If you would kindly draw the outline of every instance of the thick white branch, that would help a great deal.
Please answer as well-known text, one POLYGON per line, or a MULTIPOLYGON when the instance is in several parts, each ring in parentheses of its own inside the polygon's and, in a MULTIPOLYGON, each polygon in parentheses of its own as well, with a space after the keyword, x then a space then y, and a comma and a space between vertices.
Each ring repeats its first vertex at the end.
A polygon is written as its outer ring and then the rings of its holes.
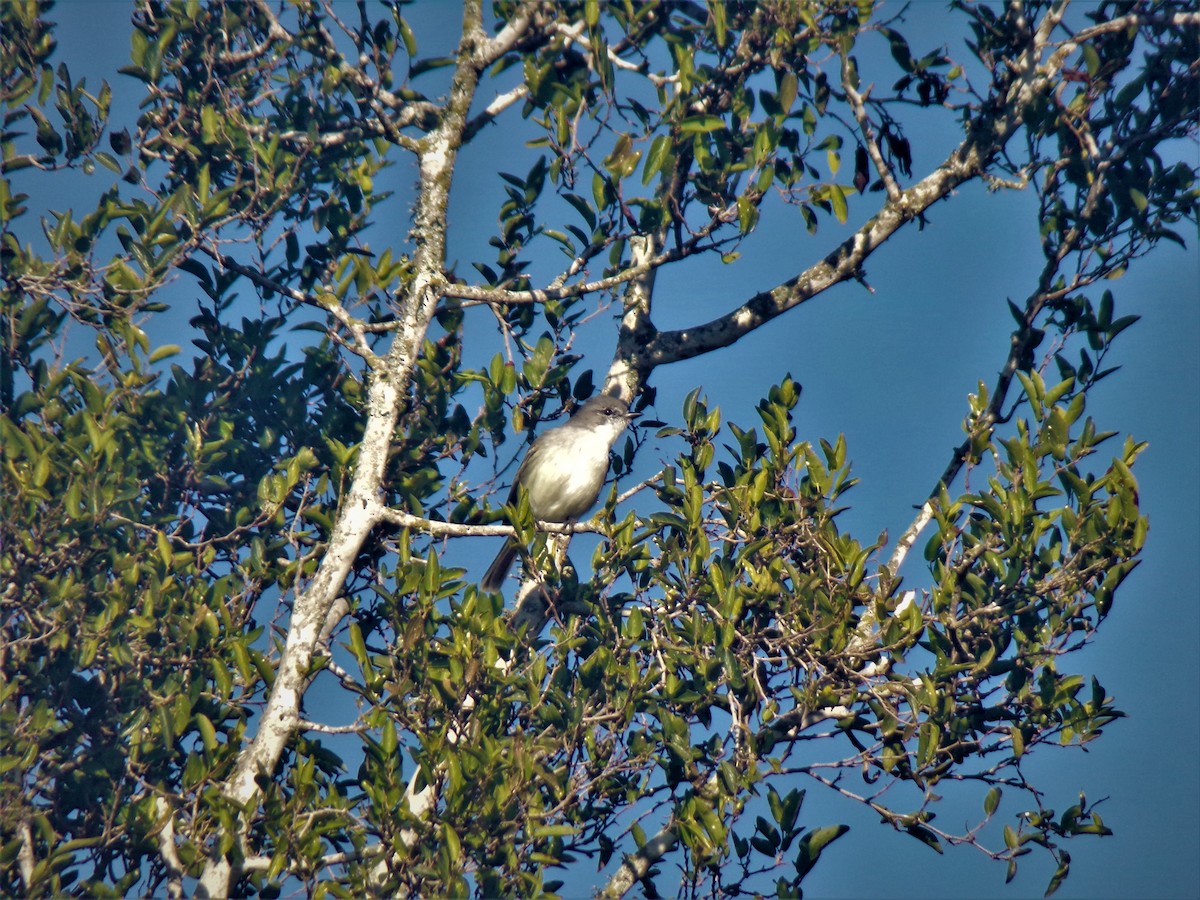
POLYGON ((657 860, 671 851, 678 843, 678 838, 670 829, 665 829, 644 844, 636 853, 626 856, 620 869, 610 880, 601 896, 609 900, 621 897, 638 881, 644 877, 657 860))
POLYGON ((933 510, 932 501, 927 500, 922 506, 917 516, 901 536, 887 564, 887 569, 892 575, 896 574, 903 563, 908 553, 923 530, 933 518, 933 510))
MULTIPOLYGON (((420 142, 420 189, 414 221, 417 250, 412 260, 416 276, 397 300, 396 336, 383 362, 375 364, 368 380, 366 421, 351 484, 341 503, 326 551, 310 585, 295 599, 284 648, 254 739, 240 751, 234 773, 221 791, 230 802, 246 810, 238 820, 242 860, 256 857, 248 843, 252 824, 257 815, 257 777, 270 776, 300 725, 300 702, 310 683, 313 658, 346 608, 340 594, 359 552, 384 511, 380 499, 389 449, 426 333, 445 286, 446 213, 457 152, 478 82, 477 59, 460 58, 438 129, 420 142)), ((196 894, 209 897, 228 896, 246 863, 236 869, 225 854, 213 853, 201 876, 196 894)), ((479 1, 468 2, 464 17, 464 40, 472 39, 479 19, 479 1)))
POLYGON ((183 878, 185 870, 176 848, 176 834, 174 826, 174 811, 166 798, 160 796, 156 800, 156 810, 162 821, 157 837, 160 857, 167 871, 167 896, 173 900, 184 897, 183 878))

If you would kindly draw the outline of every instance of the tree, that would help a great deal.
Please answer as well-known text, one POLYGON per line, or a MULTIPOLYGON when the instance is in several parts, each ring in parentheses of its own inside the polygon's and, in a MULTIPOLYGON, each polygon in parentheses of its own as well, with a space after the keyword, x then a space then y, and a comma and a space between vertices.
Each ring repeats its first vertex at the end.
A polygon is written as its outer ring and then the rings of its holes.
MULTIPOLYGON (((973 39, 917 56, 889 9, 860 4, 494 4, 466 0, 456 52, 425 57, 404 6, 141 3, 134 14, 127 80, 143 92, 136 122, 109 122, 112 97, 56 66, 48 3, 2 4, 4 136, 0 203, 3 489, 2 888, 13 895, 67 891, 272 895, 298 882, 314 893, 534 895, 581 873, 613 897, 675 865, 688 892, 772 891, 790 897, 844 826, 805 821, 799 776, 840 793, 930 847, 970 843, 1009 865, 1039 845, 1054 857, 1051 893, 1069 872, 1068 837, 1110 833, 1084 796, 1060 813, 1022 771, 1022 760, 1051 743, 1086 744, 1121 713, 1099 683, 1068 672, 1071 654, 1091 641, 1146 539, 1132 466, 1141 448, 1084 415, 1113 341, 1134 321, 1102 286, 1196 217, 1195 170, 1171 159, 1178 141, 1194 139, 1198 14, 1177 3, 957 6, 973 39), (863 271, 875 251, 972 181, 1037 197, 1044 268, 1031 276, 999 375, 966 400, 964 433, 904 535, 855 538, 837 522, 851 478, 844 440, 800 441, 792 421, 801 386, 783 371, 757 407, 758 424, 737 427, 695 391, 654 437, 684 448, 653 477, 612 488, 595 522, 537 528, 526 507, 495 500, 516 457, 505 424, 527 434, 598 388, 574 344, 579 328, 609 304, 620 313, 614 358, 598 387, 649 407, 655 371, 724 348, 863 271), (767 212, 781 205, 817 239, 847 225, 823 256, 709 320, 671 331, 654 326, 656 272, 716 255, 733 267, 767 212), (451 266, 448 202, 464 148, 501 143, 504 193, 489 259, 451 266), (480 591, 449 548, 514 531, 530 550, 516 603, 480 591), (107 170, 118 177, 81 216, 56 209, 33 239, 25 185, 107 170), (963 832, 934 824, 940 789, 956 781, 979 786, 984 815, 963 832), (383 232, 385 166, 416 169, 408 236, 383 232), (941 119, 961 124, 955 144, 934 164, 921 136, 941 119), (565 558, 569 530, 601 532, 590 566, 565 558), (194 356, 157 339, 184 310, 194 356), (981 834, 1003 802, 1014 819, 995 848, 981 834)), ((631 438, 613 464, 627 475, 639 445, 631 438)))

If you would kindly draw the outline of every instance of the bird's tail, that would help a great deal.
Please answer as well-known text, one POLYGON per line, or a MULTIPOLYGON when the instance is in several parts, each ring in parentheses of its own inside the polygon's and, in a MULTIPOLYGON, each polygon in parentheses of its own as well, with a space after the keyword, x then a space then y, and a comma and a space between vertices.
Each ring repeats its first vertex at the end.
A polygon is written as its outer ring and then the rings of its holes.
POLYGON ((489 567, 480 583, 483 590, 487 592, 499 592, 506 577, 518 553, 518 546, 509 540, 504 546, 489 567))

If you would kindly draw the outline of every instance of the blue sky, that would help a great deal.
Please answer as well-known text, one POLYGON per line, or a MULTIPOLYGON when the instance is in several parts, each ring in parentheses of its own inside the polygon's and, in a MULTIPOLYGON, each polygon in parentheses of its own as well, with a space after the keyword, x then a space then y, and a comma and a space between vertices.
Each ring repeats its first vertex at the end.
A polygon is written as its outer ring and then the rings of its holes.
MULTIPOLYGON (((1087 409, 1102 429, 1118 429, 1150 444, 1135 470, 1151 528, 1143 564, 1126 582, 1095 644, 1068 664, 1069 670, 1097 676, 1130 717, 1113 725, 1085 753, 1075 749, 1036 754, 1030 765, 1061 810, 1083 789, 1090 799, 1110 797, 1099 809, 1115 837, 1071 841, 1072 873, 1057 897, 1194 897, 1200 894, 1200 774, 1196 660, 1200 634, 1200 595, 1195 574, 1200 548, 1200 288, 1196 235, 1187 233, 1188 250, 1167 246, 1111 284, 1119 314, 1138 313, 1143 320, 1119 338, 1111 361, 1123 369, 1094 390, 1087 409)), ((885 528, 897 536, 944 468, 977 381, 992 382, 1006 352, 1011 322, 1004 299, 1022 302, 1041 263, 1034 198, 1019 192, 988 193, 975 183, 932 210, 925 230, 904 230, 869 260, 866 274, 874 295, 857 284, 839 286, 723 351, 654 373, 658 418, 677 419, 682 397, 699 385, 734 423, 755 424, 754 404, 789 371, 805 388, 795 419, 802 439, 846 437, 859 483, 843 525, 867 540, 885 528)), ((809 897, 1040 897, 1051 871, 1049 861, 1028 855, 1014 884, 1004 886, 1004 867, 965 847, 938 855, 810 784, 804 815, 812 826, 848 821, 853 831, 830 849, 804 885, 809 897)), ((809 237, 794 209, 768 212, 734 266, 707 259, 659 274, 654 319, 662 329, 703 322, 818 260, 870 213, 866 203, 853 206, 846 230, 831 222, 809 237)), ((494 144, 465 151, 454 187, 451 258, 467 278, 494 224, 499 169, 524 173, 533 157, 497 158, 494 144)), ((125 3, 72 3, 57 6, 59 56, 92 84, 127 60, 129 8, 125 3)), ((452 46, 457 5, 427 2, 413 13, 422 54, 452 46)), ((916 3, 903 30, 917 54, 950 39, 942 4, 916 3)), ((600 315, 580 338, 587 365, 603 375, 615 345, 614 318, 600 315)), ((414 172, 400 156, 392 175, 399 193, 381 220, 380 233, 405 234, 414 172)), ((949 149, 955 133, 935 129, 913 136, 916 175, 949 149)), ((467 324, 473 351, 487 357, 500 345, 482 311, 467 324)), ((679 447, 650 440, 642 449, 637 472, 649 475, 679 447)), ((948 827, 977 814, 982 798, 971 793, 960 809, 947 802, 941 818, 948 827)), ((457 563, 484 567, 496 545, 456 546, 457 563)), ((31 196, 31 207, 82 206, 48 192, 31 196)), ((136 99, 137 83, 108 74, 119 100, 136 99)), ((101 168, 92 181, 106 187, 108 173, 101 168)), ((1196 164, 1196 147, 1180 150, 1196 164)), ((160 344, 176 338, 150 332, 160 344)))

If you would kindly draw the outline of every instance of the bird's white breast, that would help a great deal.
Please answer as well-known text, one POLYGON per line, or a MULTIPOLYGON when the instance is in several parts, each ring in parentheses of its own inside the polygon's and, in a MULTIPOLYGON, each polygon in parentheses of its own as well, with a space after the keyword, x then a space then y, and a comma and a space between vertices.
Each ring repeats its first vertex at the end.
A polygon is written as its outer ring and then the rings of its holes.
POLYGON ((608 468, 608 451, 621 430, 611 427, 598 433, 566 429, 557 433, 552 454, 546 454, 544 445, 531 449, 530 471, 536 469, 537 475, 533 479, 527 471, 521 479, 528 493, 530 505, 535 518, 553 522, 564 522, 577 519, 587 513, 595 502, 602 487, 608 468))

